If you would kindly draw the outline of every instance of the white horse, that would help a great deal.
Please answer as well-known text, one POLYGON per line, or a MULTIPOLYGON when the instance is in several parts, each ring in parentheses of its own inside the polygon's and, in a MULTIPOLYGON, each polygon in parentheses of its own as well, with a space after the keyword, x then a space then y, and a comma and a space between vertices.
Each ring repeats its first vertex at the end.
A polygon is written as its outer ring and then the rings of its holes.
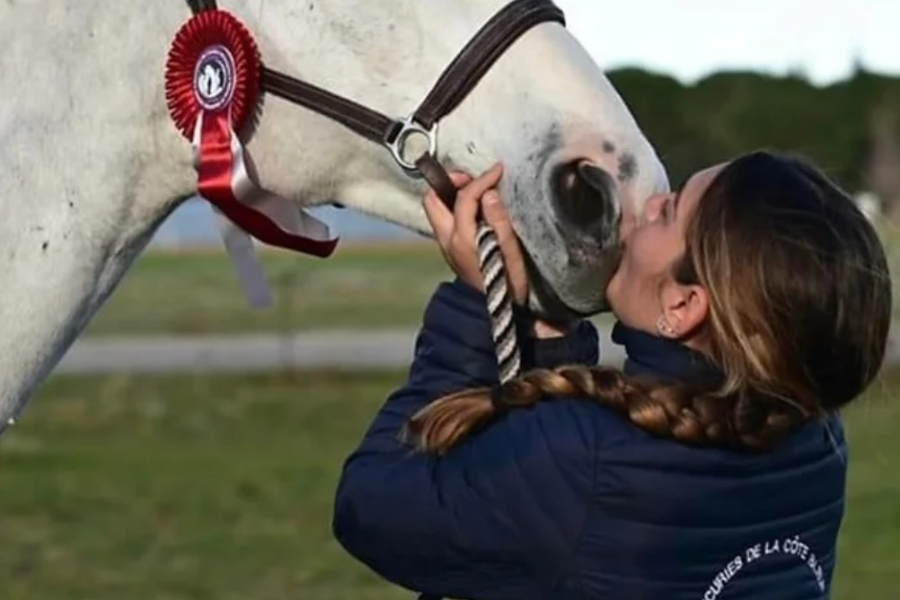
MULTIPOLYGON (((107 298, 163 220, 197 188, 190 144, 178 133, 168 115, 163 90, 164 65, 173 35, 191 14, 184 0, 111 1, 107 0, 0 0, 0 428, 11 422, 107 298)), ((558 23, 535 26, 508 50, 458 109, 440 124, 440 160, 446 165, 478 173, 499 159, 506 165, 502 191, 533 268, 537 308, 551 300, 567 310, 588 313, 602 310, 605 261, 597 250, 602 241, 597 224, 629 201, 639 208, 643 199, 668 185, 662 165, 613 87, 575 39, 558 23), (587 160, 601 168, 589 182, 572 165, 587 160)), ((239 17, 255 35, 264 63, 393 116, 413 111, 454 55, 505 2, 501 0, 394 0, 388 3, 364 0, 221 0, 221 7, 239 17)), ((423 183, 405 176, 384 149, 307 110, 270 96, 250 145, 262 186, 303 206, 337 202, 421 233, 430 231, 421 206, 423 183)))

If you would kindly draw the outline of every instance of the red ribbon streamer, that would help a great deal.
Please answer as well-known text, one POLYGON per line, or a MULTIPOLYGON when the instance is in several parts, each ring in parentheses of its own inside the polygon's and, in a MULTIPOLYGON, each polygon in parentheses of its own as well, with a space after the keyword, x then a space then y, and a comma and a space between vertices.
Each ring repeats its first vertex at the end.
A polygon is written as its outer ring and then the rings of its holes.
POLYGON ((235 159, 232 152, 232 131, 228 124, 228 116, 221 111, 210 113, 204 113, 202 125, 198 193, 211 202, 227 217, 257 239, 264 243, 320 257, 327 257, 333 252, 337 244, 337 239, 319 240, 288 233, 262 213, 244 204, 235 196, 232 184, 235 159))

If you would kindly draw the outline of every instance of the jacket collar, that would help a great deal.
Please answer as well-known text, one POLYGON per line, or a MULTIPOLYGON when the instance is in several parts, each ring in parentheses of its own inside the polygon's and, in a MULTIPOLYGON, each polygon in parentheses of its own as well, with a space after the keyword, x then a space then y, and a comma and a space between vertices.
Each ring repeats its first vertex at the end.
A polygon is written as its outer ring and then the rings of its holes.
POLYGON ((613 328, 611 338, 613 342, 624 347, 626 355, 624 370, 627 375, 638 376, 652 376, 670 383, 681 382, 706 386, 719 384, 724 376, 721 370, 702 354, 676 341, 646 333, 617 322, 613 328))

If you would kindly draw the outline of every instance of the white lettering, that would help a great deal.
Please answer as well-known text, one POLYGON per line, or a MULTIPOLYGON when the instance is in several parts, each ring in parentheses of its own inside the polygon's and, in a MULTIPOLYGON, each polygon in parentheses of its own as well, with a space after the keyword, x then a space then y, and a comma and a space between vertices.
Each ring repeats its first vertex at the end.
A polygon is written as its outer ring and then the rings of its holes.
POLYGON ((749 547, 746 552, 746 560, 748 564, 759 558, 762 554, 762 549, 761 551, 762 544, 756 544, 756 545, 749 547))
POLYGON ((820 591, 825 592, 826 586, 823 570, 816 556, 805 542, 797 534, 781 540, 775 539, 752 545, 729 561, 725 566, 715 577, 702 597, 702 600, 716 600, 726 588, 728 584, 745 566, 754 562, 762 557, 779 554, 796 557, 805 563, 816 579, 820 591))
POLYGON ((716 576, 704 595, 702 600, 715 600, 725 588, 728 582, 743 568, 744 564, 741 556, 735 556, 716 576))

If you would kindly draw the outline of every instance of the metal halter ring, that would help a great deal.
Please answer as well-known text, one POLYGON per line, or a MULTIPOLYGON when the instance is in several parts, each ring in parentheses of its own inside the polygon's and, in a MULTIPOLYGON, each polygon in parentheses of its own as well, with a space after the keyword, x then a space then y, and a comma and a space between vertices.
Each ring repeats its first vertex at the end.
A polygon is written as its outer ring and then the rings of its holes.
POLYGON ((424 136, 429 144, 427 152, 433 156, 437 149, 437 138, 436 134, 437 124, 430 130, 426 129, 413 119, 415 118, 411 115, 397 120, 385 140, 385 144, 398 164, 405 170, 412 173, 417 173, 418 169, 415 162, 409 162, 403 158, 403 152, 407 140, 411 135, 418 134, 424 136))

